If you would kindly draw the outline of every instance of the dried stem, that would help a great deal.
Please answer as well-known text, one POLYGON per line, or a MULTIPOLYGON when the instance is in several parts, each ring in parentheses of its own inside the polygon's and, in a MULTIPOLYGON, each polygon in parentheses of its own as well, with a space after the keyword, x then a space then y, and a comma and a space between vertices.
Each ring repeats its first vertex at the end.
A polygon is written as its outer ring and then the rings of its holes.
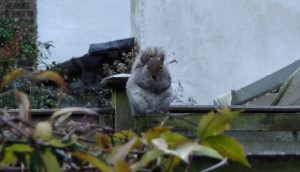
POLYGON ((203 172, 207 172, 212 171, 218 168, 219 168, 224 165, 227 164, 227 160, 229 159, 225 158, 221 161, 221 162, 204 170, 200 171, 203 172))

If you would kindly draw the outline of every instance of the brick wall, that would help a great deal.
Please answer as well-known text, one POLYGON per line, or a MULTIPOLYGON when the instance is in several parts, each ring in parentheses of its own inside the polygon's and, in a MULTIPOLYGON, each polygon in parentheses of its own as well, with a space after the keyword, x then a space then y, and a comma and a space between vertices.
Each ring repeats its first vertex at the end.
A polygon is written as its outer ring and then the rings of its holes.
POLYGON ((36 31, 35 29, 37 26, 37 19, 36 15, 37 13, 36 4, 36 0, 0 0, 0 18, 12 18, 25 19, 29 22, 26 22, 26 26, 25 27, 29 29, 31 31, 36 35, 36 31))
MULTIPOLYGON (((25 29, 25 31, 31 32, 35 40, 37 37, 37 8, 36 1, 38 0, 0 0, 0 19, 20 19, 22 25, 22 29, 25 29)), ((32 66, 34 63, 34 61, 29 61, 26 59, 18 59, 18 64, 21 66, 32 66)))

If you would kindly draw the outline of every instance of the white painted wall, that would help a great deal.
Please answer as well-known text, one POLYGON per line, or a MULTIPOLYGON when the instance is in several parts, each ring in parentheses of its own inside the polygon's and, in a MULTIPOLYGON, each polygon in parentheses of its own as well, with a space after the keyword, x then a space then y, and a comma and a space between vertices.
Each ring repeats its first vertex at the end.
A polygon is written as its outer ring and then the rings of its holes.
POLYGON ((51 58, 46 61, 47 63, 51 63, 52 61, 61 62, 65 61, 71 58, 80 56, 88 52, 89 44, 94 43, 99 43, 131 37, 130 16, 130 0, 54 0, 37 0, 37 4, 38 14, 37 18, 38 24, 38 30, 39 40, 43 42, 52 41, 55 48, 51 49, 51 58))
POLYGON ((294 0, 193 0, 158 0, 154 1, 140 0, 131 0, 132 10, 132 27, 134 36, 138 39, 142 48, 149 46, 162 46, 170 54, 174 53, 174 58, 179 62, 176 64, 168 65, 172 73, 175 89, 177 81, 180 81, 183 87, 183 95, 185 100, 190 97, 194 98, 198 104, 212 104, 213 100, 232 89, 238 89, 251 83, 291 63, 300 58, 300 0, 294 0))

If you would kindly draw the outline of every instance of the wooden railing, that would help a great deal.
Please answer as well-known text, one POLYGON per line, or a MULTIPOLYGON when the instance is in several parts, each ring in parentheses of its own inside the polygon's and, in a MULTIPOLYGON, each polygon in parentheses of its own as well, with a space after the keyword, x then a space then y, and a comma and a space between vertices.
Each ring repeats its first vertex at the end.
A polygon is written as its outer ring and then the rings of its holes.
MULTIPOLYGON (((230 110, 240 110, 243 112, 231 123, 231 130, 225 134, 236 138, 243 145, 248 155, 248 158, 253 167, 252 169, 248 169, 237 164, 228 166, 219 170, 221 171, 279 171, 295 171, 300 170, 300 163, 296 163, 300 160, 300 106, 250 106, 230 106, 230 110)), ((165 117, 161 115, 145 116, 137 118, 132 117, 131 114, 125 90, 126 78, 113 78, 107 82, 112 89, 112 100, 115 111, 115 128, 120 130, 127 129, 131 129, 139 131, 143 131, 151 126, 158 125, 165 117)), ((195 137, 197 126, 200 119, 204 114, 223 107, 211 106, 171 106, 170 109, 171 114, 181 118, 172 118, 166 121, 166 125, 173 125, 175 132, 181 132, 188 137, 195 137)), ((211 163, 207 158, 200 158, 202 163, 196 163, 195 169, 203 169, 203 165, 211 163), (198 165, 202 167, 197 168, 198 165)))
MULTIPOLYGON (((300 106, 228 106, 232 111, 239 110, 243 112, 232 121, 230 130, 225 134, 236 138, 243 145, 248 155, 248 158, 253 167, 252 169, 248 169, 237 164, 228 166, 219 171, 298 171, 300 167, 300 106)), ((112 107, 95 109, 99 114, 98 122, 114 128, 118 130, 124 130, 131 129, 138 132, 142 132, 151 127, 159 124, 166 117, 163 115, 147 115, 140 117, 132 117, 125 90, 124 80, 112 86, 112 107)), ((222 108, 219 106, 199 106, 171 106, 169 110, 171 114, 171 118, 164 124, 173 126, 175 132, 183 133, 185 136, 193 138, 195 136, 198 123, 202 116, 207 113, 222 108)), ((33 110, 31 114, 35 117, 46 117, 54 112, 46 111, 33 110)), ((197 170, 197 165, 202 165, 215 163, 209 159, 200 157, 202 163, 195 164, 197 170)))
MULTIPOLYGON (((296 171, 300 169, 300 135, 300 106, 283 107, 273 106, 230 106, 230 110, 239 110, 243 112, 231 122, 231 130, 225 134, 236 138, 243 145, 248 155, 248 159, 253 167, 249 169, 237 163, 230 161, 230 165, 221 168, 219 171, 292 171, 296 171)), ((101 108, 94 109, 100 115, 94 121, 121 130, 130 129, 142 132, 146 129, 152 126, 157 125, 166 117, 162 115, 149 115, 136 118, 131 116, 130 109, 127 102, 121 102, 117 99, 113 102, 113 107, 101 108), (118 109, 120 107, 125 109, 118 109)), ((222 108, 218 106, 170 106, 171 118, 164 124, 173 126, 175 131, 183 134, 191 138, 195 137, 197 126, 200 119, 203 115, 211 111, 222 108)), ((196 171, 217 163, 214 160, 203 157, 196 157, 194 160, 193 168, 196 171)), ((30 110, 34 120, 39 120, 49 118, 55 110, 30 110)), ((80 119, 83 115, 79 113, 75 113, 72 117, 80 119)), ((18 110, 9 110, 10 113, 18 113, 18 110)))

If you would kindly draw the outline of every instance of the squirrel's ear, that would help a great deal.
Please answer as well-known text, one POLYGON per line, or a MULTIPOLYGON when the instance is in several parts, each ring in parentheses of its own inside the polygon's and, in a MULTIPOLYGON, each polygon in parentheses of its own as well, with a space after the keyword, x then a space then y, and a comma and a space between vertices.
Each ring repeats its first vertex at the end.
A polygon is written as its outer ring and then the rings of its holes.
POLYGON ((140 59, 143 64, 146 64, 149 60, 149 56, 145 54, 142 54, 140 59))
POLYGON ((163 53, 160 58, 160 61, 163 62, 164 62, 165 55, 163 53))

